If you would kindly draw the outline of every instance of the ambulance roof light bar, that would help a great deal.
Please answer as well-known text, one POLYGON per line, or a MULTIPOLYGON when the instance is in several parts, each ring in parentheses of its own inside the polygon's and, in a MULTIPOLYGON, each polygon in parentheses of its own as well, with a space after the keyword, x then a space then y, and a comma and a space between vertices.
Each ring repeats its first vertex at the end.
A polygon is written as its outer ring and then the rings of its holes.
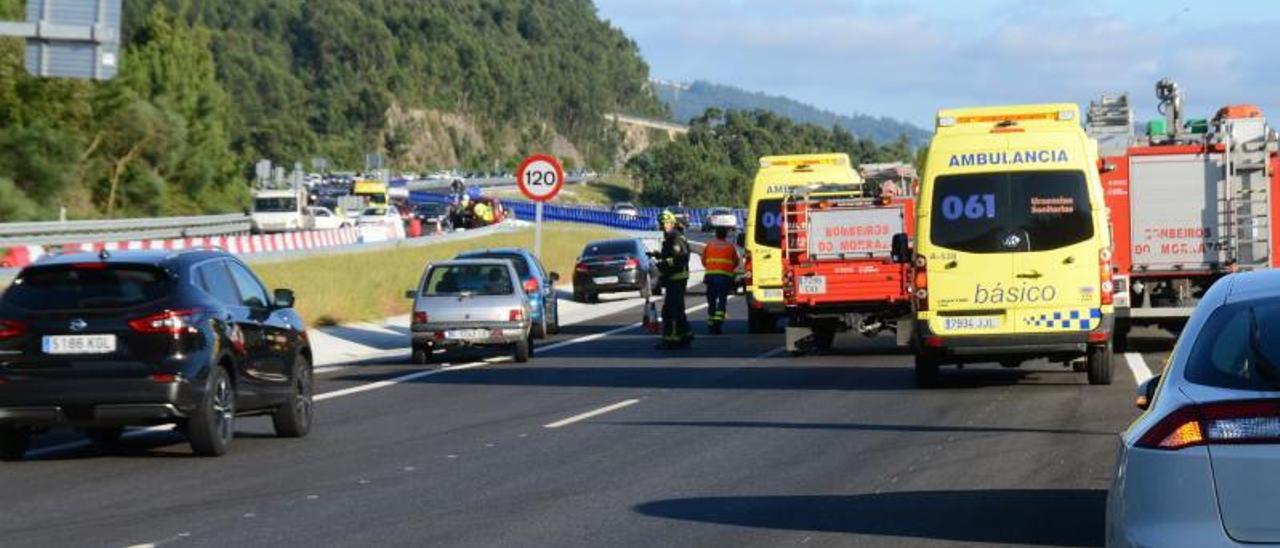
POLYGON ((967 124, 998 123, 1028 121, 1043 121, 1074 122, 1077 117, 1076 110, 1067 108, 1060 109, 1033 111, 1011 112, 1001 113, 1001 112, 973 114, 940 113, 937 118, 937 128, 952 127, 967 124))

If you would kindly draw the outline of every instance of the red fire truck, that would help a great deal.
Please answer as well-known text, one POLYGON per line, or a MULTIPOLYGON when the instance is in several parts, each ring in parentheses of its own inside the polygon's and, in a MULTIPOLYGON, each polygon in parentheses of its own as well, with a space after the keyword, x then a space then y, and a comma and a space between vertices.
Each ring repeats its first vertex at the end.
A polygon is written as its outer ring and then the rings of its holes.
POLYGON ((908 285, 908 265, 894 262, 891 256, 892 238, 897 233, 914 234, 914 199, 905 197, 866 197, 863 185, 815 185, 792 189, 783 201, 783 295, 787 313, 786 348, 793 355, 830 348, 837 332, 855 329, 870 337, 883 330, 894 331, 898 317, 910 312, 908 285))
POLYGON ((1111 218, 1114 243, 1115 347, 1123 349, 1132 326, 1147 325, 1178 331, 1184 324, 1198 300, 1216 280, 1232 272, 1280 266, 1274 243, 1280 239, 1280 227, 1270 222, 1280 206, 1273 196, 1280 188, 1280 160, 1277 155, 1277 137, 1258 108, 1251 105, 1235 105, 1221 108, 1212 119, 1183 120, 1181 94, 1177 84, 1165 78, 1155 86, 1160 111, 1166 118, 1149 121, 1145 135, 1134 135, 1133 115, 1126 96, 1105 96, 1089 105, 1086 128, 1099 144, 1101 177, 1111 218))

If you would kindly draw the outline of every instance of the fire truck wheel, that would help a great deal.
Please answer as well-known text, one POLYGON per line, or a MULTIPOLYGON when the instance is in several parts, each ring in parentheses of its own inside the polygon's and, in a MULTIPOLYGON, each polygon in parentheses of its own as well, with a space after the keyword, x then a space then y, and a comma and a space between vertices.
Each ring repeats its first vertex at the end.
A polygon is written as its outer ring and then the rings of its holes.
POLYGON ((823 327, 815 326, 813 329, 813 345, 816 350, 821 351, 826 351, 830 349, 833 343, 836 334, 835 330, 830 327, 823 327))
POLYGON ((1088 380, 1091 385, 1110 385, 1112 382, 1113 371, 1112 364, 1113 353, 1111 343, 1106 344, 1090 346, 1088 350, 1087 361, 1088 369, 1087 374, 1088 380))
POLYGON ((922 388, 932 388, 938 386, 939 376, 939 363, 931 357, 923 356, 917 354, 915 357, 914 368, 915 382, 917 387, 922 388))

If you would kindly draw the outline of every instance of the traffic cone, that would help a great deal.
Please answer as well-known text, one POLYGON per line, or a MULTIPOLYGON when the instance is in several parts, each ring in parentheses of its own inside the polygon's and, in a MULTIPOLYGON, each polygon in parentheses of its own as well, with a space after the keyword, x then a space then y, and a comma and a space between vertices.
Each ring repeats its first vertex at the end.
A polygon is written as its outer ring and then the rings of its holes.
POLYGON ((647 334, 657 334, 661 332, 661 321, 657 313, 656 307, 654 303, 648 302, 645 307, 643 319, 643 327, 647 334))

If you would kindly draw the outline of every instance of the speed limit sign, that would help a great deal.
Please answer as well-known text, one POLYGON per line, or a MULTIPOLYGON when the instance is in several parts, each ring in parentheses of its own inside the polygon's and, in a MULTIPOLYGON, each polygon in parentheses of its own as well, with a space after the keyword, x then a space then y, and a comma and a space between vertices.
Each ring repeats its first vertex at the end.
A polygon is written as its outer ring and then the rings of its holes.
POLYGON ((535 154, 523 160, 516 173, 517 184, 521 192, 529 199, 536 202, 544 202, 552 200, 562 189, 565 179, 563 169, 558 161, 553 156, 542 154, 535 154))

